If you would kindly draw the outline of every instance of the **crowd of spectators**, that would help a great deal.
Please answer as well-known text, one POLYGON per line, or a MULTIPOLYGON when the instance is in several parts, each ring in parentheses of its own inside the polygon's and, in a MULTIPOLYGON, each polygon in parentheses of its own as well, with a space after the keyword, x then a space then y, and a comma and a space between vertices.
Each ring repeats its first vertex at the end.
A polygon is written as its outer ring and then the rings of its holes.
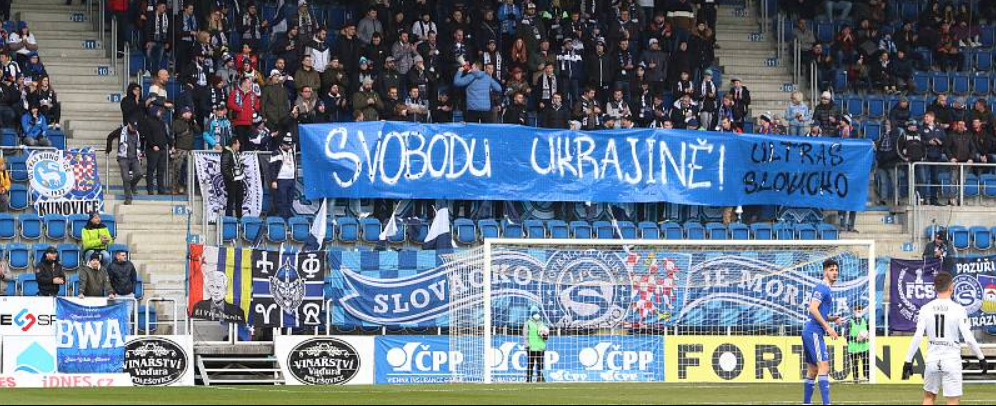
MULTIPOLYGON (((50 130, 61 130, 61 106, 49 76, 38 52, 38 43, 27 23, 7 21, 0 30, 0 40, 4 41, 0 49, 0 128, 16 131, 22 144, 31 147, 49 147, 53 145, 48 137, 50 130)), ((0 17, 10 17, 9 6, 4 10, 0 10, 0 17)))
MULTIPOLYGON (((884 97, 890 102, 883 117, 866 117, 882 129, 869 136, 875 138, 878 165, 876 169, 876 193, 879 204, 886 205, 892 202, 897 192, 894 188, 897 168, 905 169, 908 163, 924 162, 943 163, 996 163, 996 126, 989 99, 984 96, 973 100, 964 95, 951 94, 948 85, 915 90, 915 72, 977 73, 988 78, 992 75, 991 54, 988 63, 977 64, 972 55, 983 48, 983 27, 996 22, 996 1, 899 1, 865 0, 860 1, 780 0, 778 9, 795 22, 792 35, 804 50, 804 65, 813 67, 822 95, 814 108, 793 97, 785 116, 789 122, 789 133, 798 134, 809 124, 809 135, 843 134, 841 129, 859 118, 848 116, 850 109, 841 102, 846 95, 884 97), (912 97, 923 91, 928 92, 926 108, 918 110, 911 108, 912 97)), ((923 204, 938 205, 949 204, 940 195, 941 175, 953 171, 950 167, 928 166, 919 168, 911 178, 916 184, 917 196, 923 204)), ((852 133, 864 137, 856 127, 852 133)))

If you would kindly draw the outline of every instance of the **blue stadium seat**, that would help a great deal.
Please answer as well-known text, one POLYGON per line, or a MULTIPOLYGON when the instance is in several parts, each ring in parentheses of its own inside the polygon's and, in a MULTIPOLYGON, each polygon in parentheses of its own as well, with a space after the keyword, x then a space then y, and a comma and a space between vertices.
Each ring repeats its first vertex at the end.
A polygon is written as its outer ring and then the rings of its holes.
POLYGON ((822 223, 817 226, 820 240, 839 240, 839 231, 835 225, 824 223, 822 223))
POLYGON ((772 225, 767 223, 755 223, 750 226, 752 236, 754 240, 764 241, 773 240, 774 236, 772 225))
POLYGON ((112 256, 116 256, 118 252, 125 252, 126 254, 130 254, 130 251, 128 246, 124 244, 114 244, 110 245, 108 250, 112 256))
POLYGON ((10 201, 9 205, 11 210, 18 211, 22 211, 28 209, 30 204, 29 203, 28 190, 26 186, 22 184, 12 184, 9 197, 10 201))
POLYGON ((975 55, 975 59, 974 63, 977 70, 981 72, 990 72, 993 68, 993 52, 989 50, 978 50, 975 55))
POLYGON ((832 22, 823 21, 819 21, 816 23, 815 30, 816 40, 821 43, 830 43, 834 41, 834 37, 836 34, 835 28, 832 22))
POLYGON ((968 73, 960 72, 953 74, 951 81, 951 92, 955 94, 960 96, 964 96, 968 95, 971 91, 971 78, 968 73))
POLYGON ((992 83, 991 78, 988 73, 978 72, 972 76, 972 84, 973 94, 977 96, 984 97, 988 96, 992 90, 992 83))
POLYGON ((922 118, 925 114, 927 110, 927 103, 926 99, 922 96, 909 96, 910 104, 910 112, 912 117, 916 119, 922 118))
POLYGON ((906 21, 913 21, 918 20, 919 16, 919 1, 903 1, 900 5, 900 15, 901 20, 906 21))
POLYGON ((559 220, 551 220, 547 222, 547 229, 549 230, 550 238, 559 239, 570 239, 570 229, 567 223, 563 221, 559 220))
POLYGON ((453 226, 455 233, 455 239, 458 244, 466 245, 475 244, 477 241, 477 226, 472 219, 459 218, 454 221, 453 226))
POLYGON ((30 249, 26 244, 20 243, 13 243, 7 246, 8 260, 8 264, 11 269, 20 270, 26 269, 31 265, 30 256, 30 249))
POLYGON ((239 224, 237 218, 229 216, 223 216, 221 220, 222 222, 222 238, 224 243, 234 242, 239 236, 239 224))
POLYGON ((980 181, 982 188, 982 194, 987 197, 996 197, 996 175, 990 174, 980 175, 980 181))
POLYGON ((112 237, 113 238, 117 238, 117 234, 116 219, 114 215, 108 214, 101 214, 101 221, 107 228, 112 237))
MULTIPOLYGON (((16 183, 23 183, 28 182, 29 178, 26 161, 27 159, 27 154, 15 156, 5 156, 6 162, 10 172, 12 181, 16 183)), ((11 134, 14 140, 14 145, 9 146, 17 146, 18 143, 16 131, 8 129, 3 129, 4 138, 9 134, 11 134)), ((6 143, 3 145, 7 146, 6 143)))
POLYGON ((819 240, 818 230, 814 225, 806 223, 800 223, 802 224, 797 224, 793 227, 796 235, 799 240, 808 241, 819 240))
POLYGON ((965 175, 964 192, 965 197, 977 197, 981 195, 980 181, 978 176, 970 173, 965 175))
POLYGON ((979 27, 980 31, 980 41, 984 49, 985 48, 993 48, 996 44, 996 27, 989 25, 983 25, 979 27))
POLYGON ((17 237, 17 221, 15 216, 8 213, 0 213, 0 239, 9 240, 13 239, 17 237))
POLYGON ((592 239, 594 235, 592 226, 586 221, 577 221, 571 221, 570 226, 571 233, 575 239, 584 240, 592 239))
POLYGON ((39 240, 43 237, 42 220, 37 214, 29 213, 19 215, 18 219, 20 226, 20 234, 22 239, 33 240, 39 240))
POLYGON ((791 225, 787 223, 780 222, 775 224, 772 228, 775 237, 779 240, 787 240, 785 241, 795 240, 795 236, 794 229, 791 225))
POLYGON ((488 219, 489 220, 482 220, 478 222, 478 227, 480 231, 482 241, 483 240, 500 238, 501 232, 501 225, 497 221, 488 219))
POLYGON ((684 230, 681 224, 672 222, 667 222, 660 225, 665 239, 670 240, 684 240, 684 230))
POLYGON ((382 231, 382 224, 379 219, 372 217, 367 217, 360 220, 360 224, 362 232, 362 240, 367 243, 376 243, 380 241, 380 235, 382 231))
POLYGON ((423 243, 428 236, 429 224, 426 220, 416 219, 411 225, 416 230, 409 237, 409 242, 419 243, 423 243))
POLYGON ((336 222, 339 228, 339 241, 350 243, 357 243, 360 239, 360 227, 356 218, 349 216, 337 218, 336 222))
POLYGON ((290 239, 296 242, 303 243, 307 241, 310 235, 310 222, 308 218, 304 216, 293 216, 288 221, 288 226, 290 229, 290 239))
POLYGON ((712 222, 705 225, 706 228, 708 239, 713 240, 729 240, 729 231, 726 225, 722 223, 712 222))
POLYGON ((869 117, 878 119, 879 118, 884 118, 887 114, 886 99, 881 96, 867 96, 868 115, 869 117))
POLYGON ((32 263, 36 265, 42 263, 40 262, 44 259, 45 251, 49 248, 53 245, 43 243, 38 243, 31 245, 32 257, 32 263))
POLYGON ((517 239, 525 238, 525 230, 524 226, 520 223, 515 223, 508 220, 504 220, 501 222, 502 230, 502 234, 504 238, 517 239))
POLYGON ((618 232, 621 233, 620 238, 627 240, 633 240, 638 239, 638 231, 637 226, 633 222, 627 221, 617 221, 618 232))
MULTIPOLYGON (((142 299, 144 296, 144 282, 141 273, 137 273, 136 279, 135 294, 137 299, 142 299)), ((154 305, 153 308, 154 311, 154 305)))
POLYGON ((65 216, 58 214, 49 214, 42 217, 45 224, 45 232, 46 236, 49 240, 58 241, 64 240, 67 234, 68 223, 65 216))
POLYGON ((244 216, 241 221, 241 227, 243 231, 242 237, 245 242, 253 243, 259 241, 265 234, 265 223, 259 217, 251 216, 244 216))
POLYGON ((528 220, 524 222, 528 238, 541 239, 547 238, 547 231, 545 223, 541 220, 528 220))
POLYGON ((856 95, 846 96, 845 99, 845 112, 853 117, 857 117, 864 116, 865 110, 864 102, 864 98, 856 95))
POLYGON ((17 276, 17 284, 20 288, 20 294, 23 296, 38 296, 39 290, 35 273, 24 273, 17 276))
POLYGON ((933 240, 935 236, 939 234, 946 233, 944 227, 937 225, 933 225, 926 228, 924 233, 924 237, 929 240, 933 240))
POLYGON ((993 237, 992 230, 989 228, 980 226, 970 227, 969 233, 970 232, 973 243, 975 249, 984 251, 992 248, 993 244, 993 237))
POLYGON ((872 121, 867 121, 862 124, 862 129, 861 131, 864 137, 869 140, 876 141, 881 137, 882 131, 882 125, 880 122, 872 121))
POLYGON ((740 223, 732 223, 728 225, 729 233, 729 238, 732 240, 745 241, 750 239, 750 228, 744 224, 740 223))
POLYGON ((835 76, 834 81, 833 88, 837 93, 842 92, 847 89, 848 83, 848 76, 846 70, 842 69, 837 69, 839 70, 835 70, 835 76))
MULTIPOLYGON (((406 222, 399 218, 392 219, 396 222, 396 232, 392 235, 387 236, 388 242, 392 244, 401 244, 405 242, 407 231, 407 227, 406 222)), ((385 228, 390 224, 391 223, 385 224, 385 228)), ((391 221, 391 219, 388 220, 391 221)))
POLYGON ((931 89, 931 77, 929 73, 921 71, 916 71, 913 75, 913 87, 912 92, 916 94, 921 95, 928 93, 931 89))
POLYGON ((266 222, 267 228, 267 240, 274 243, 283 243, 287 241, 287 225, 283 218, 274 216, 267 218, 266 222))
POLYGON ((684 226, 685 235, 688 240, 707 240, 707 231, 705 227, 700 223, 696 222, 686 222, 684 226))
POLYGON ((951 226, 948 230, 948 238, 953 247, 958 250, 966 250, 971 247, 970 240, 970 234, 968 229, 962 226, 951 226))
POLYGON ((75 244, 65 243, 58 245, 59 255, 62 264, 64 268, 72 270, 72 269, 76 269, 80 266, 81 256, 81 248, 75 244))
POLYGON ((949 171, 940 171, 938 174, 938 181, 940 192, 941 197, 948 198, 953 198, 958 196, 958 189, 954 181, 953 176, 949 171))
POLYGON ((935 94, 946 94, 951 92, 951 78, 949 74, 945 72, 934 72, 931 74, 932 90, 935 94))
POLYGON ((611 222, 607 221, 595 221, 592 225, 596 239, 612 239, 616 238, 614 227, 613 227, 611 222))
POLYGON ((653 222, 640 222, 638 226, 640 234, 640 238, 648 240, 657 240, 661 239, 661 231, 657 224, 653 222))
POLYGON ((69 216, 68 220, 70 227, 71 236, 74 240, 81 241, 82 239, 82 232, 89 220, 87 214, 77 214, 69 216))

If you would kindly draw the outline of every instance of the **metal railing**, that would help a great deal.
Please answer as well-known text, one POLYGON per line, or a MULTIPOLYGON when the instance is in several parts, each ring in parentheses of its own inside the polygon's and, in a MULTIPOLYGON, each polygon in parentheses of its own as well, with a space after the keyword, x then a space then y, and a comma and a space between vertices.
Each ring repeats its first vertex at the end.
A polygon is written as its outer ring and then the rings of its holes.
MULTIPOLYGON (((966 181, 969 171, 982 171, 996 173, 996 164, 980 163, 921 162, 907 164, 908 171, 907 183, 909 200, 909 204, 912 208, 912 215, 910 231, 913 242, 919 241, 920 232, 925 229, 927 221, 923 213, 925 207, 930 205, 930 198, 943 199, 955 199, 956 206, 965 206, 966 200, 966 181), (950 171, 953 175, 951 184, 943 184, 934 181, 933 171, 950 171), (921 183, 917 180, 922 176, 919 171, 929 171, 926 175, 926 183, 921 183), (920 194, 925 188, 928 192, 929 197, 920 194), (953 187, 954 193, 950 192, 953 187)), ((899 192, 901 187, 897 170, 893 173, 895 200, 899 204, 899 192)), ((979 190, 979 197, 983 194, 983 185, 976 185, 979 190)))
POLYGON ((116 17, 112 17, 110 27, 111 25, 110 40, 109 46, 105 46, 105 54, 109 53, 111 60, 111 74, 113 75, 117 74, 118 66, 118 54, 117 50, 118 34, 118 22, 116 17))
POLYGON ((783 13, 778 13, 776 20, 776 35, 777 39, 776 58, 778 66, 785 66, 785 60, 787 53, 786 47, 787 43, 787 31, 785 28, 786 15, 783 13))
POLYGON ((123 61, 123 65, 124 65, 122 74, 120 75, 122 79, 121 87, 122 91, 122 97, 129 97, 127 91, 129 84, 131 68, 131 43, 126 41, 123 46, 124 48, 123 61))

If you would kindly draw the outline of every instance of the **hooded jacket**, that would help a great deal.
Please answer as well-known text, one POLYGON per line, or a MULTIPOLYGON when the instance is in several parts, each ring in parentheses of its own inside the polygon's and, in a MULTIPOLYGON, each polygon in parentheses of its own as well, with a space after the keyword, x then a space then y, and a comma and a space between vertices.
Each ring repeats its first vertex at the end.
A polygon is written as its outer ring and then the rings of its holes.
POLYGON ((454 85, 462 88, 466 88, 466 100, 468 110, 472 111, 483 112, 490 111, 492 107, 491 98, 491 92, 502 92, 501 85, 483 71, 478 71, 467 73, 460 69, 456 74, 454 81, 454 85))

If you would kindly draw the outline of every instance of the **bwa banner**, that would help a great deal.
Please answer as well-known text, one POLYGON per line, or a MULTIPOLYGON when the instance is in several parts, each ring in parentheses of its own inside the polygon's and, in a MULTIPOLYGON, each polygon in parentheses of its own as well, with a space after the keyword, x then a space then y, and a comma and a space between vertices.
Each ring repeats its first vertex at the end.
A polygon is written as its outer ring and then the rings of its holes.
POLYGON ((120 303, 99 307, 84 306, 59 298, 56 303, 57 323, 57 356, 58 372, 65 374, 119 373, 123 371, 129 322, 128 303, 120 303))

